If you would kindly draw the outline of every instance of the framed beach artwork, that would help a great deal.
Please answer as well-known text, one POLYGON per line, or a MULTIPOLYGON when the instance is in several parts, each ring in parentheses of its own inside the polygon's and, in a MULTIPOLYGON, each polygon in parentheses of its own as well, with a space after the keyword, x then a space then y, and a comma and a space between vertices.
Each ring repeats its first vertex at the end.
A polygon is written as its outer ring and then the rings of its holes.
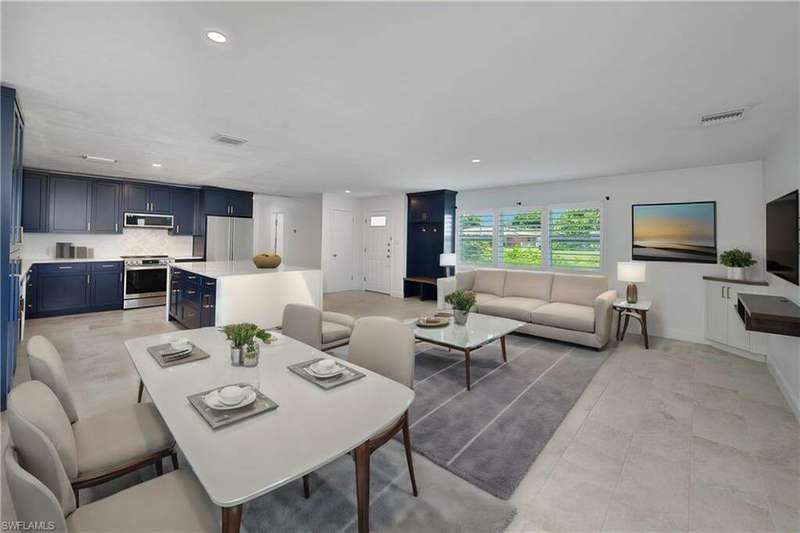
POLYGON ((632 209, 632 259, 643 261, 662 261, 708 263, 717 263, 716 232, 716 201, 673 203, 663 204, 633 204, 632 209))

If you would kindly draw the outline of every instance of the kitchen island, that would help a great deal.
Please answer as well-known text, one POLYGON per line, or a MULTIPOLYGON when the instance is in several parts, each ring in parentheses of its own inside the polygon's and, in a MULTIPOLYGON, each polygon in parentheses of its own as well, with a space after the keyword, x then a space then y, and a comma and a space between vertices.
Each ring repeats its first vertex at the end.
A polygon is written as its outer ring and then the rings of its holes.
POLYGON ((211 326, 221 326, 242 322, 250 322, 267 329, 281 325, 283 309, 287 303, 309 304, 322 308, 322 274, 320 269, 282 265, 273 269, 259 269, 249 260, 236 261, 197 262, 169 264, 167 319, 177 321, 189 329, 211 326))

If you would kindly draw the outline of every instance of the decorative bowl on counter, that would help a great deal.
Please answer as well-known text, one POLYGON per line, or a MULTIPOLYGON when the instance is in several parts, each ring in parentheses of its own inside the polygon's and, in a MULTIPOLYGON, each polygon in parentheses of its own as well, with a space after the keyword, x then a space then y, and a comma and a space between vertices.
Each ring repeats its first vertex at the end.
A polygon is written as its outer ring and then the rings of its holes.
POLYGON ((273 253, 266 252, 255 255, 252 260, 257 268, 275 268, 281 264, 282 259, 280 255, 273 253))

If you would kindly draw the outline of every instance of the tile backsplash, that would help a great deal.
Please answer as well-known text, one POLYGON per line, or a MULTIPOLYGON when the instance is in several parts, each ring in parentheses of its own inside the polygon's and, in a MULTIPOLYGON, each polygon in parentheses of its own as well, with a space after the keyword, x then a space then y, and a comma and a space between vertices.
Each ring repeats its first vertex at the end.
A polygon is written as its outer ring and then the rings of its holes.
POLYGON ((166 254, 174 257, 191 256, 193 238, 189 236, 172 236, 164 229, 124 228, 122 234, 105 235, 97 234, 27 233, 24 237, 22 256, 27 259, 55 258, 56 242, 70 242, 76 246, 84 246, 94 249, 94 257, 100 258, 124 255, 159 254, 166 254))

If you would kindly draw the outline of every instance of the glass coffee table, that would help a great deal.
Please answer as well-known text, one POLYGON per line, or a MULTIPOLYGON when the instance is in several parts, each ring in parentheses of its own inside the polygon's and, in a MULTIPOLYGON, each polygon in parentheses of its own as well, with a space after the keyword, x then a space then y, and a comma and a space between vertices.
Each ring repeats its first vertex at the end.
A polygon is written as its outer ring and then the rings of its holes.
POLYGON ((466 325, 456 325, 452 319, 447 326, 431 328, 420 327, 416 325, 416 320, 408 321, 414 328, 414 334, 416 339, 463 352, 465 358, 466 386, 467 390, 471 390, 470 365, 470 356, 473 351, 489 343, 500 339, 503 361, 507 362, 505 335, 514 331, 525 324, 524 322, 498 317, 476 313, 470 313, 466 325))

